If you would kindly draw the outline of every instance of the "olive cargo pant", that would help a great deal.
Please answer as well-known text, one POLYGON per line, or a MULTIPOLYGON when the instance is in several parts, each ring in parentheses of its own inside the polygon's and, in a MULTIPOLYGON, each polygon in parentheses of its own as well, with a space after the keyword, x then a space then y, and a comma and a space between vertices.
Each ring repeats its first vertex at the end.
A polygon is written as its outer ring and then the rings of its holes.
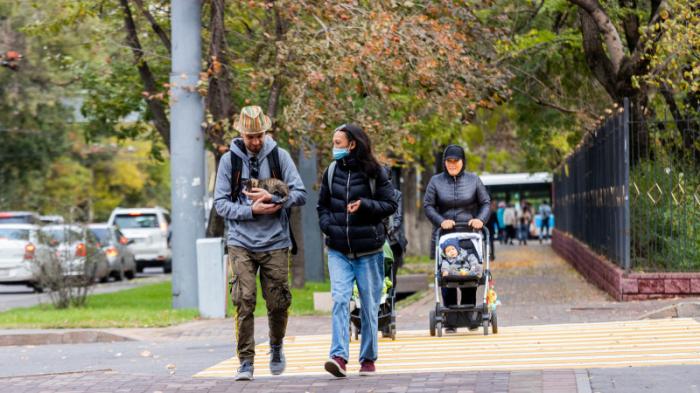
POLYGON ((228 246, 229 263, 232 270, 231 287, 231 296, 235 309, 234 317, 237 342, 237 355, 240 361, 247 359, 253 361, 255 354, 254 325, 254 313, 256 305, 256 276, 259 269, 261 286, 267 308, 270 345, 282 344, 285 335, 288 317, 288 310, 291 304, 291 294, 288 283, 288 249, 283 249, 264 252, 253 252, 241 247, 228 246))

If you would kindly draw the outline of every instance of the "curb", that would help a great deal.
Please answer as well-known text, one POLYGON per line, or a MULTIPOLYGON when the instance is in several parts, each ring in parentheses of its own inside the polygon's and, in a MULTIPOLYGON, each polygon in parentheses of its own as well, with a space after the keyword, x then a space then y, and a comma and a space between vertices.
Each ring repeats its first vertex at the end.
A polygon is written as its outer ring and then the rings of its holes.
POLYGON ((696 318, 700 317, 700 302, 683 302, 675 304, 644 314, 638 318, 640 319, 653 319, 676 318, 696 318))
POLYGON ((63 344, 101 343, 108 342, 113 342, 134 341, 130 338, 100 331, 90 330, 84 331, 73 331, 62 333, 52 333, 48 332, 42 333, 32 333, 0 334, 0 346, 50 345, 63 344))

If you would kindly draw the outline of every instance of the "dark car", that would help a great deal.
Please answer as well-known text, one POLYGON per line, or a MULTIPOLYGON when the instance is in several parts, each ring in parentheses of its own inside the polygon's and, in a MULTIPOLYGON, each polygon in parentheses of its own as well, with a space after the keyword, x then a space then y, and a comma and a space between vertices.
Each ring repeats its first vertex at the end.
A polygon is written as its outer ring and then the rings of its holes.
POLYGON ((106 224, 88 224, 89 228, 98 240, 108 259, 110 270, 110 274, 116 281, 120 281, 124 278, 131 279, 135 278, 136 268, 135 256, 128 246, 134 241, 128 240, 116 227, 106 224))

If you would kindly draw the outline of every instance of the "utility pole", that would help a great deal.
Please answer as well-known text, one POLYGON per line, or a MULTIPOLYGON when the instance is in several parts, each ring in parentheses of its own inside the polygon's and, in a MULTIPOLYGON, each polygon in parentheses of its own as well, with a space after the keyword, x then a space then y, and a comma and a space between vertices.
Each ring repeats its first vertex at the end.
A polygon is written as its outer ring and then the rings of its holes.
POLYGON ((206 182, 204 164, 204 135, 200 125, 204 119, 203 99, 198 93, 196 87, 199 78, 201 59, 201 0, 172 0, 171 6, 172 52, 172 71, 170 75, 171 111, 171 166, 172 230, 172 291, 174 308, 198 308, 197 288, 196 240, 205 236, 204 210, 204 199, 206 182))

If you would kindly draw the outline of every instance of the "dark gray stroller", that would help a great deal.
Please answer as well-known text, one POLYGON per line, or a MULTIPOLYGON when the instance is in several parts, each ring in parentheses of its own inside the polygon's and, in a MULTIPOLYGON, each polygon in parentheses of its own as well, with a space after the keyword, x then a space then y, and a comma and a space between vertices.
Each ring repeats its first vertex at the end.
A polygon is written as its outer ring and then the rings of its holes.
POLYGON ((435 310, 431 310, 429 317, 430 335, 441 337, 444 326, 461 327, 466 327, 472 330, 483 326, 484 335, 488 335, 490 325, 494 334, 498 332, 496 311, 487 304, 487 296, 491 277, 489 251, 489 232, 485 225, 480 232, 475 232, 471 229, 466 227, 459 227, 447 233, 438 228, 435 241, 435 280, 434 284, 435 292, 435 310), (462 276, 454 275, 441 276, 441 265, 445 256, 442 252, 440 245, 449 239, 457 239, 461 248, 470 248, 476 250, 479 263, 482 267, 480 275, 473 276, 469 275, 462 276), (476 298, 476 304, 452 305, 448 307, 443 306, 441 300, 441 288, 454 288, 463 289, 470 288, 483 289, 483 298, 476 298), (467 242, 472 242, 474 247, 468 247, 467 242))

